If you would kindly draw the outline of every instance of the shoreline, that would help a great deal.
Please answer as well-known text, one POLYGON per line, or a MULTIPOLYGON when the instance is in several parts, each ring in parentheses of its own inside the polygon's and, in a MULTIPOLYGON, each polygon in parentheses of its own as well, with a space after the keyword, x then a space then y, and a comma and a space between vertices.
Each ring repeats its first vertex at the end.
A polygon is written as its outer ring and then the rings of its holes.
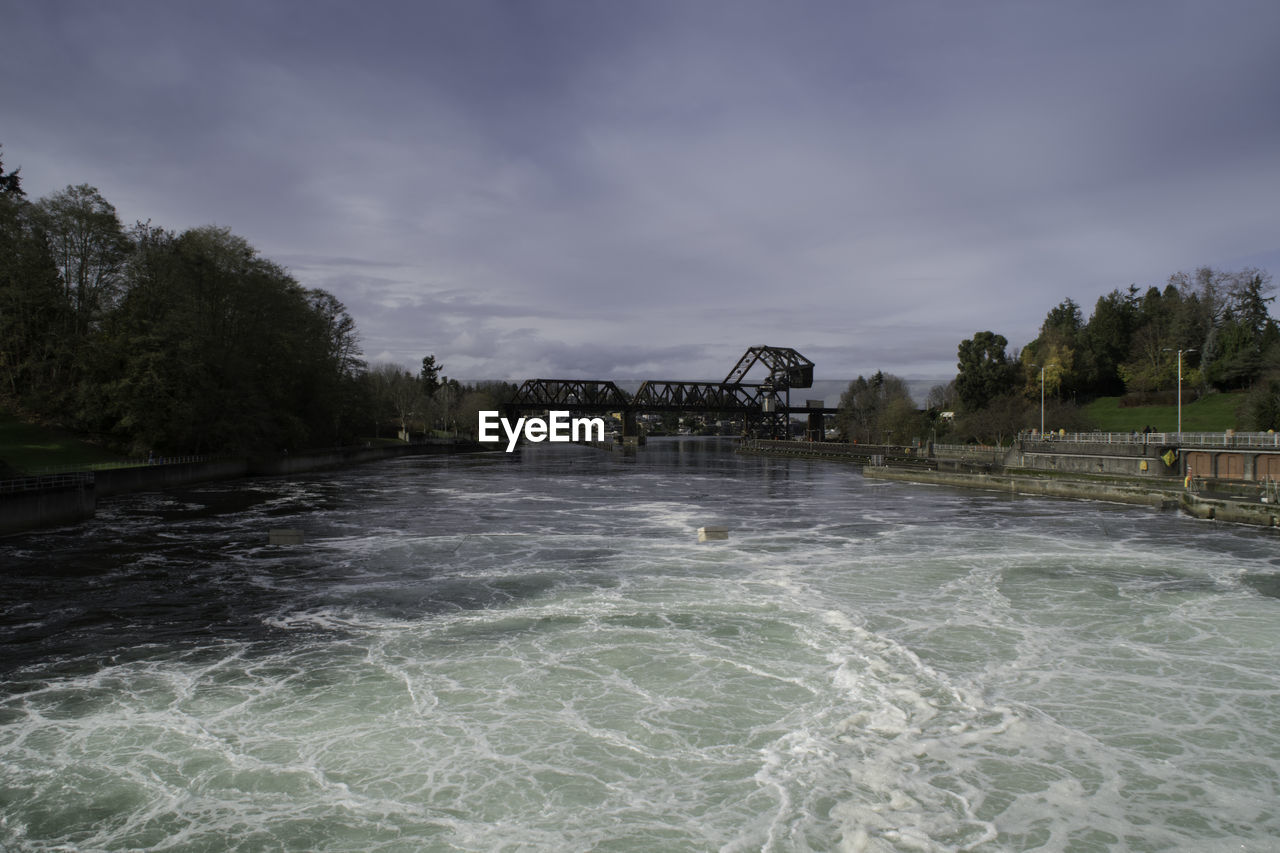
MULTIPOLYGON (((1195 518, 1270 528, 1280 527, 1280 504, 1259 502, 1226 495, 1210 495, 1187 490, 1182 481, 1167 477, 1127 477, 1120 475, 1074 473, 1065 471, 1011 469, 993 458, 982 463, 983 470, 962 470, 961 466, 975 466, 980 463, 953 462, 957 467, 942 470, 932 466, 938 463, 930 457, 901 455, 901 448, 896 455, 887 447, 838 446, 818 452, 811 446, 785 447, 783 442, 771 443, 739 448, 739 452, 845 462, 858 466, 864 477, 1003 493, 1138 505, 1161 510, 1179 510, 1195 518)), ((1060 458, 1072 455, 1059 451, 1060 458)))
POLYGON ((1092 500, 1147 506, 1158 509, 1178 508, 1182 488, 1140 483, 1117 479, 1111 482, 1100 480, 1065 477, 1047 477, 1031 474, 1009 473, 977 473, 865 465, 861 473, 867 478, 910 482, 1025 495, 1092 500))
POLYGON ((867 465, 862 468, 863 477, 1024 495, 1089 500, 1145 506, 1162 510, 1178 509, 1194 518, 1269 528, 1280 527, 1280 505, 1196 494, 1179 486, 1161 486, 1117 479, 1113 482, 1013 473, 976 473, 911 469, 867 465))
POLYGON ((20 478, 0 482, 0 536, 18 535, 40 529, 74 524, 95 517, 98 499, 128 494, 158 491, 202 483, 269 476, 283 476, 368 463, 402 456, 480 452, 493 449, 474 442, 449 439, 436 439, 412 444, 344 447, 273 457, 247 457, 149 465, 20 478))

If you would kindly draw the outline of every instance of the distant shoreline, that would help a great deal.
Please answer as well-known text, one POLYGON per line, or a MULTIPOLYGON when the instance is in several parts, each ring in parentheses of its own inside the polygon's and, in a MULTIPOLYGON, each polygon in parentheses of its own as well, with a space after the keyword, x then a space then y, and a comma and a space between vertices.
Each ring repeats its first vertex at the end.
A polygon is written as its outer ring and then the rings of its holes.
POLYGON ((283 476, 368 463, 408 455, 444 454, 489 451, 491 447, 469 441, 442 439, 402 445, 356 446, 270 457, 241 458, 148 465, 9 480, 2 483, 13 487, 0 490, 0 536, 16 535, 43 528, 73 524, 95 517, 98 499, 212 482, 267 476, 283 476))

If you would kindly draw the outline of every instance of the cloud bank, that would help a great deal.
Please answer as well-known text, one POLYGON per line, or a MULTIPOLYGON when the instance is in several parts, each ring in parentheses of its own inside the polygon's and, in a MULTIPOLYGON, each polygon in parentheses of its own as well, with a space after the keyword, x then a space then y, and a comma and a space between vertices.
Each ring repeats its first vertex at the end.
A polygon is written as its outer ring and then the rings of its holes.
POLYGON ((0 143, 33 197, 82 181, 97 186, 127 221, 142 218, 176 230, 214 222, 229 226, 308 285, 333 291, 354 314, 369 358, 413 366, 433 352, 449 375, 468 378, 569 377, 719 379, 749 345, 793 346, 816 362, 819 379, 844 379, 881 369, 904 376, 945 379, 954 374, 957 343, 988 328, 1021 345, 1034 337, 1047 310, 1069 296, 1085 308, 1114 287, 1163 285, 1170 273, 1199 266, 1280 268, 1280 234, 1275 225, 1280 152, 1280 5, 1267 2, 1061 4, 908 2, 888 4, 735 2, 608 4, 561 2, 112 4, 56 2, 6 4, 6 49, 0 57, 0 143))

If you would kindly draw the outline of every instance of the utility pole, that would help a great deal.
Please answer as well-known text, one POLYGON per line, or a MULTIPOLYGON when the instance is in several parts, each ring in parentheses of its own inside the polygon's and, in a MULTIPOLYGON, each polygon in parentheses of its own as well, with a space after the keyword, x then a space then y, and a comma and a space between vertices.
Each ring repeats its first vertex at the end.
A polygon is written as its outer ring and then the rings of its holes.
MULTIPOLYGON (((1182 426, 1182 396, 1181 392, 1182 382, 1182 356, 1184 352, 1189 353, 1198 351, 1194 348, 1188 349, 1177 349, 1177 431, 1179 437, 1179 442, 1181 440, 1182 426)), ((1174 348, 1162 348, 1166 351, 1174 351, 1174 348)))

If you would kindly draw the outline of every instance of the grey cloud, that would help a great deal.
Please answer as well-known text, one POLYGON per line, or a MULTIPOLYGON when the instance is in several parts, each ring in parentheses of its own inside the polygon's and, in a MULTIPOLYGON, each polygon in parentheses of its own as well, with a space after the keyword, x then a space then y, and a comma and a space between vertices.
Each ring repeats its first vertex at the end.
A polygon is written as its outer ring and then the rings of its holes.
POLYGON ((33 196, 81 181, 96 184, 128 220, 148 217, 169 228, 226 223, 308 285, 329 288, 353 311, 370 356, 412 365, 432 351, 459 377, 623 374, 637 378, 718 378, 748 345, 794 346, 818 362, 819 376, 851 377, 881 368, 902 375, 951 375, 958 341, 989 327, 1019 345, 1033 337, 1047 309, 1069 296, 1087 309, 1113 286, 1161 284, 1174 271, 1199 265, 1278 265, 1273 211, 1280 182, 1280 56, 1269 42, 1280 27, 1280 7, 1256 1, 1202 4, 810 3, 468 4, 134 3, 118 6, 63 1, 11 7, 0 81, 6 166, 20 165, 33 196))

